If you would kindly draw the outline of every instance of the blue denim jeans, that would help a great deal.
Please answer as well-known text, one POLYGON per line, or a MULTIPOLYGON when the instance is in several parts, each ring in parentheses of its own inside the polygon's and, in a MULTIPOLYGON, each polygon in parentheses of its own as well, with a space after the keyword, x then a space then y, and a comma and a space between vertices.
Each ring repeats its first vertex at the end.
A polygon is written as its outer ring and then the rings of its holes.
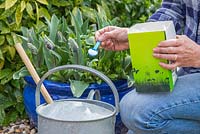
POLYGON ((120 114, 123 122, 129 130, 128 134, 200 134, 200 73, 193 74, 188 74, 183 76, 179 76, 175 86, 173 92, 157 93, 139 93, 134 90, 130 92, 121 99, 120 106, 120 114))

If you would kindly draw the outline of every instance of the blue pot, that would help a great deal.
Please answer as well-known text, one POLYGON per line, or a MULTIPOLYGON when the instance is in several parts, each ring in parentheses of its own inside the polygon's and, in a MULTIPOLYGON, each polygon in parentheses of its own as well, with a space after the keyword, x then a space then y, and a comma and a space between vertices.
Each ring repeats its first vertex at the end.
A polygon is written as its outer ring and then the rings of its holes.
MULTIPOLYGON (((35 93, 36 85, 31 76, 27 76, 24 78, 27 84, 25 86, 23 94, 24 99, 25 109, 28 115, 31 122, 32 123, 35 125, 37 125, 37 119, 35 99, 35 93)), ((73 98, 73 96, 69 84, 45 80, 44 83, 47 90, 51 96, 54 100, 64 99, 73 98)), ((114 96, 110 88, 106 83, 101 83, 103 84, 90 84, 90 86, 88 87, 80 98, 86 98, 90 90, 94 89, 95 90, 99 90, 100 92, 101 97, 101 101, 106 102, 110 104, 114 105, 114 96)), ((113 82, 118 90, 119 97, 120 101, 121 99, 125 94, 134 89, 133 87, 128 87, 127 82, 126 80, 118 80, 113 82)), ((117 119, 117 123, 120 122, 121 122, 120 116, 118 114, 117 119)), ((41 94, 41 103, 45 103, 45 101, 41 94)))

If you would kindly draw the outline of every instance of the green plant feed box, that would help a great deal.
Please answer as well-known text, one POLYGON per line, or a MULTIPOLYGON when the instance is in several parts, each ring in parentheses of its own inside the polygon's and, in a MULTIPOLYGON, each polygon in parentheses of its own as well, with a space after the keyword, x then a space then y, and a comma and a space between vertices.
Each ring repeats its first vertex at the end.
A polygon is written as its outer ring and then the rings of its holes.
POLYGON ((162 68, 159 64, 160 61, 167 63, 171 62, 166 60, 157 59, 152 56, 153 54, 153 48, 154 48, 162 41, 169 39, 175 38, 176 35, 174 26, 172 21, 160 21, 158 22, 149 22, 137 24, 133 26, 129 29, 128 36, 130 49, 131 61, 132 59, 133 74, 135 83, 136 91, 139 92, 163 92, 172 91, 176 80, 177 78, 176 71, 173 71, 162 68))

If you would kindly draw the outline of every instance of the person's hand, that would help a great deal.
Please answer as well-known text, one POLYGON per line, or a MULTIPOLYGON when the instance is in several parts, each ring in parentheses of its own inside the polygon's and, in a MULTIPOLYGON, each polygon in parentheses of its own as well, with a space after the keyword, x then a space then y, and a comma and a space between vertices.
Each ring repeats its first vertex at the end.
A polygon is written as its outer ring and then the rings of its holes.
POLYGON ((177 37, 176 39, 172 39, 160 42, 157 47, 153 49, 153 56, 156 58, 162 59, 166 59, 173 62, 171 64, 167 64, 162 62, 158 63, 164 68, 173 70, 174 69, 177 67, 200 67, 200 46, 186 36, 184 35, 177 35, 177 37))
POLYGON ((124 50, 129 48, 128 41, 128 28, 122 28, 114 26, 108 26, 99 30, 95 33, 95 37, 97 41, 101 41, 101 47, 105 49, 106 50, 110 50, 117 51, 124 50))

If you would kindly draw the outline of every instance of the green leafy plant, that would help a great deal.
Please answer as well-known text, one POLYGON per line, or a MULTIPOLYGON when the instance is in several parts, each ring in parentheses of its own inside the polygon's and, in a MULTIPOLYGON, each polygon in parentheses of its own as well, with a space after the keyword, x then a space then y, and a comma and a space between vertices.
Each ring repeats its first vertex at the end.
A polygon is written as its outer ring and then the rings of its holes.
MULTIPOLYGON (((25 117, 25 113, 22 95, 21 89, 22 91, 19 81, 15 80, 11 80, 11 81, 3 86, 0 83, 0 124, 2 125, 6 125, 11 122, 13 122, 17 119, 19 118, 23 118, 25 117), (2 92, 3 91, 5 92, 2 92), (13 110, 14 109, 16 110, 13 110)), ((4 70, 0 72, 0 75, 1 77, 7 75, 12 75, 12 71, 6 70, 4 70), (10 74, 6 74, 9 72, 10 72, 10 74)), ((7 81, 1 81, 1 83, 5 82, 7 81)))
POLYGON ((106 3, 107 7, 109 7, 109 9, 106 10, 109 11, 111 15, 112 16, 116 16, 114 17, 118 18, 119 22, 118 26, 124 26, 129 27, 136 23, 138 23, 145 22, 151 14, 155 12, 158 7, 159 7, 162 0, 108 0, 106 3), (112 9, 112 10, 108 10, 110 9, 112 9))
MULTIPOLYGON (((56 65, 79 63, 101 70, 107 74, 110 78, 114 79, 121 75, 125 78, 129 77, 127 74, 129 68, 129 57, 126 52, 109 53, 102 51, 99 56, 93 59, 87 56, 84 57, 84 61, 76 59, 81 55, 75 55, 76 47, 80 45, 82 47, 81 51, 83 56, 86 54, 88 48, 92 47, 94 44, 94 31, 109 24, 120 26, 130 26, 136 23, 145 21, 151 13, 155 11, 160 4, 161 0, 134 0, 136 1, 127 0, 66 0, 0 0, 0 125, 7 125, 8 123, 24 116, 23 98, 22 95, 24 83, 22 77, 29 74, 27 71, 13 46, 15 43, 20 41, 16 34, 22 35, 22 29, 24 36, 29 35, 25 32, 32 32, 29 38, 29 42, 35 41, 32 44, 24 41, 24 47, 35 66, 40 75, 47 71, 47 66, 46 62, 49 56, 43 56, 43 49, 46 50, 47 55, 51 55, 51 59, 53 57, 54 61, 48 63, 48 68, 52 68, 56 65), (52 22, 53 15, 54 13, 59 21, 58 25, 55 42, 51 39, 56 35, 53 33, 50 35, 48 28, 48 21, 52 22), (55 49, 50 50, 44 47, 46 40, 54 43, 55 49), (108 62, 110 62, 109 58, 116 59, 113 64, 108 62), (66 51, 66 46, 69 46, 67 53, 62 51, 66 51), (77 15, 80 13, 77 9, 80 9, 82 15, 77 15), (119 72, 116 77, 115 71, 119 72), (21 93, 17 93, 17 98, 15 95, 17 91, 21 93), (120 65, 115 68, 113 65, 120 65), (126 69, 123 70, 119 69, 122 67, 126 69), (104 67, 104 62, 108 66, 104 67), (35 45, 37 42, 42 44, 35 45), (76 25, 82 25, 81 28, 76 25), (37 53, 39 55, 34 55, 33 53, 37 53), (5 104, 9 101, 9 105, 5 104), (67 59, 72 57, 72 60, 67 59), (124 70, 127 71, 125 74, 124 70)), ((61 79, 64 80, 69 79, 65 73, 58 73, 51 77, 52 80, 57 80, 61 79)), ((70 77, 71 81, 73 77, 88 78, 88 83, 93 77, 88 74, 83 75, 75 73, 76 75, 70 77)), ((99 83, 101 82, 97 79, 99 83)))
MULTIPOLYGON (((47 27, 43 28, 43 31, 36 32, 33 28, 30 29, 23 27, 22 30, 23 35, 22 38, 24 42, 23 45, 32 62, 35 66, 41 74, 46 71, 57 66, 67 64, 78 64, 88 66, 96 69, 104 73, 113 80, 122 79, 128 79, 131 71, 130 57, 127 51, 119 52, 114 52, 101 50, 98 56, 94 58, 88 56, 88 49, 92 47, 95 44, 94 33, 98 27, 94 24, 89 24, 89 19, 83 19, 82 13, 79 8, 74 8, 72 12, 70 13, 71 17, 71 25, 66 24, 66 19, 62 18, 58 18, 57 16, 53 15, 50 21, 46 18, 47 27)), ((54 80, 64 81, 68 81, 73 88, 73 92, 76 97, 80 96, 84 90, 78 90, 81 89, 86 89, 90 83, 95 82, 101 83, 101 80, 87 73, 82 73, 74 71, 62 71, 62 73, 56 73, 50 78, 54 80)), ((105 16, 101 14, 103 10, 100 12, 96 12, 96 17, 97 23, 101 27, 110 24, 109 20, 106 20, 105 16)), ((16 73, 14 78, 19 78, 19 76, 24 69, 24 68, 16 73)))

